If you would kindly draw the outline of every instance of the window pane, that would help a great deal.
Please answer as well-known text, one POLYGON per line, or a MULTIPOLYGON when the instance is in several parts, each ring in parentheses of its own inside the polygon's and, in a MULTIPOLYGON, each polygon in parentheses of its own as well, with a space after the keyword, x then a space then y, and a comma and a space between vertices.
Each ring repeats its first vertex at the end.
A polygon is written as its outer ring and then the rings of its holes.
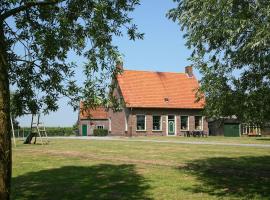
POLYGON ((145 130, 145 116, 143 115, 137 115, 137 130, 145 130))
POLYGON ((153 130, 161 130, 161 116, 153 116, 153 130))
POLYGON ((188 116, 181 116, 181 130, 188 130, 188 116))
POLYGON ((202 130, 202 116, 195 116, 195 129, 198 130, 202 130))

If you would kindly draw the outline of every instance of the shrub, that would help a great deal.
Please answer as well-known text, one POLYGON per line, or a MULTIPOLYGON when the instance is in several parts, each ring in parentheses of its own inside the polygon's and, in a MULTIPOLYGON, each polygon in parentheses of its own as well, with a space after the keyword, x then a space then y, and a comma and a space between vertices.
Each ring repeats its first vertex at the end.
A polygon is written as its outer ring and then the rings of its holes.
POLYGON ((106 129, 94 129, 93 131, 93 135, 96 136, 107 136, 108 134, 108 130, 106 129))
MULTIPOLYGON (((44 127, 46 128, 46 132, 48 136, 66 136, 75 135, 75 133, 72 127, 44 127)), ((27 136, 30 132, 30 128, 28 127, 24 127, 25 136, 27 136)), ((19 131, 22 132, 22 129, 19 131)), ((19 134, 22 135, 22 133, 19 134)))

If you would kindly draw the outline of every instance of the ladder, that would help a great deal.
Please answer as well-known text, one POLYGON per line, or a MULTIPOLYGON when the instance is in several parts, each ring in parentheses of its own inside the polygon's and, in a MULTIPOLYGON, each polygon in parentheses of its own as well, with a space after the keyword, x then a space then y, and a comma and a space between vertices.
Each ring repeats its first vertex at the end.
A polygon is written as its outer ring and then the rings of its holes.
POLYGON ((31 132, 34 133, 35 133, 35 139, 34 144, 36 144, 36 141, 37 135, 40 137, 42 145, 44 144, 44 142, 43 137, 45 140, 45 144, 48 144, 49 142, 45 127, 44 123, 40 122, 40 114, 34 115, 32 115, 31 128, 31 132), (36 122, 35 120, 36 118, 36 122))
POLYGON ((10 115, 10 118, 12 131, 13 137, 14 146, 16 147, 16 141, 14 127, 11 113, 10 115))

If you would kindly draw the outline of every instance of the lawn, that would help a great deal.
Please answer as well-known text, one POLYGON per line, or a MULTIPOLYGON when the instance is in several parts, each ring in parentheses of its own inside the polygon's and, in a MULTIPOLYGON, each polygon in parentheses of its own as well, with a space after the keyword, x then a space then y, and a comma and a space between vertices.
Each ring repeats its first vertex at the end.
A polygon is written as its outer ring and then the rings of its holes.
POLYGON ((180 136, 174 137, 176 136, 169 137, 159 136, 161 137, 155 136, 150 136, 144 137, 146 136, 143 136, 139 137, 135 137, 129 138, 127 139, 138 140, 149 140, 149 139, 153 140, 170 141, 172 140, 173 141, 196 142, 214 142, 221 143, 248 144, 270 144, 270 137, 249 137, 245 136, 239 137, 234 137, 214 136, 210 136, 206 138, 204 137, 178 137, 180 136))
MULTIPOLYGON (((270 148, 238 146, 206 145, 142 142, 120 141, 114 141, 51 139, 50 145, 24 145, 18 142, 17 147, 13 149, 12 199, 115 199, 203 199, 270 199, 270 148)), ((242 143, 256 143, 270 144, 270 140, 259 140, 254 138, 247 139, 242 143)), ((163 137, 169 140, 197 141, 197 138, 186 138, 163 137)), ((216 138, 204 138, 204 141, 224 142, 224 139, 216 138)), ((238 137, 226 140, 231 143, 241 143, 238 137)), ((164 138, 158 137, 150 139, 162 140, 164 138)), ((143 136, 136 139, 148 139, 143 136)))

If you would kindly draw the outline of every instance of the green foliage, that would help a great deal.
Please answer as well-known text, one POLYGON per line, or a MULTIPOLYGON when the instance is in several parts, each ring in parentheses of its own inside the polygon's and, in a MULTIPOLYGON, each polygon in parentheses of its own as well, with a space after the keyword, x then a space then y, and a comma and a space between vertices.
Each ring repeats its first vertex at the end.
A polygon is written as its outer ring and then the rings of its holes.
MULTIPOLYGON (((46 132, 48 136, 68 136, 75 135, 75 133, 73 127, 46 127, 46 132)), ((29 127, 25 127, 24 129, 25 133, 25 136, 30 133, 30 129, 29 127)), ((20 132, 22 132, 22 129, 20 129, 20 132)), ((19 134, 22 135, 22 133, 19 134)))
POLYGON ((96 136, 107 136, 108 134, 108 130, 106 129, 94 129, 93 131, 93 135, 96 136))
POLYGON ((4 0, 0 2, 0 24, 5 34, 3 39, 6 45, 9 69, 8 70, 9 83, 15 87, 13 102, 19 115, 26 113, 36 113, 43 110, 46 113, 50 111, 54 111, 58 109, 57 100, 64 96, 70 99, 70 104, 77 109, 79 99, 83 98, 85 103, 94 107, 100 104, 109 105, 111 101, 108 93, 108 89, 112 75, 119 72, 115 68, 115 64, 120 55, 117 47, 113 43, 113 37, 123 36, 125 32, 131 40, 139 39, 143 39, 143 34, 137 32, 137 26, 132 24, 132 20, 129 15, 139 3, 139 0, 118 0, 114 1, 106 0, 62 0, 40 1, 34 0, 30 1, 26 0, 4 0), (72 60, 71 54, 75 54, 87 60, 83 66, 86 77, 83 88, 79 87, 74 79, 75 69, 78 65, 72 60), (16 49, 22 49, 23 51, 17 53, 16 49))
POLYGON ((74 131, 72 127, 50 127, 46 128, 47 135, 50 136, 68 136, 75 135, 74 131))
POLYGON ((63 97, 68 97, 72 106, 77 109, 79 100, 83 99, 85 103, 94 107, 98 104, 111 105, 110 97, 107 93, 112 74, 116 73, 115 63, 120 54, 117 47, 113 43, 113 37, 122 36, 125 31, 132 40, 143 37, 143 34, 137 33, 137 26, 132 24, 132 20, 128 14, 139 4, 139 0, 30 0, 0 0, 0 88, 0 108, 1 112, 0 123, 0 152, 0 169, 3 175, 1 177, 0 198, 9 199, 10 189, 11 162, 9 109, 10 105, 9 93, 11 85, 15 89, 13 99, 17 114, 33 113, 54 111, 58 109, 58 100, 63 97), (86 76, 83 88, 79 87, 74 77, 76 64, 71 56, 75 54, 81 56, 82 60, 87 60, 83 66, 86 76))
POLYGON ((185 0, 177 0, 178 6, 168 12, 168 17, 175 21, 179 22, 181 29, 185 31, 186 45, 193 50, 192 54, 190 59, 203 75, 199 97, 206 96, 206 114, 212 117, 229 116, 235 115, 240 119, 247 122, 262 123, 270 120, 270 66, 269 68, 270 58, 269 50, 270 42, 270 1, 259 0, 255 1, 239 0, 199 0, 195 1, 185 0))

